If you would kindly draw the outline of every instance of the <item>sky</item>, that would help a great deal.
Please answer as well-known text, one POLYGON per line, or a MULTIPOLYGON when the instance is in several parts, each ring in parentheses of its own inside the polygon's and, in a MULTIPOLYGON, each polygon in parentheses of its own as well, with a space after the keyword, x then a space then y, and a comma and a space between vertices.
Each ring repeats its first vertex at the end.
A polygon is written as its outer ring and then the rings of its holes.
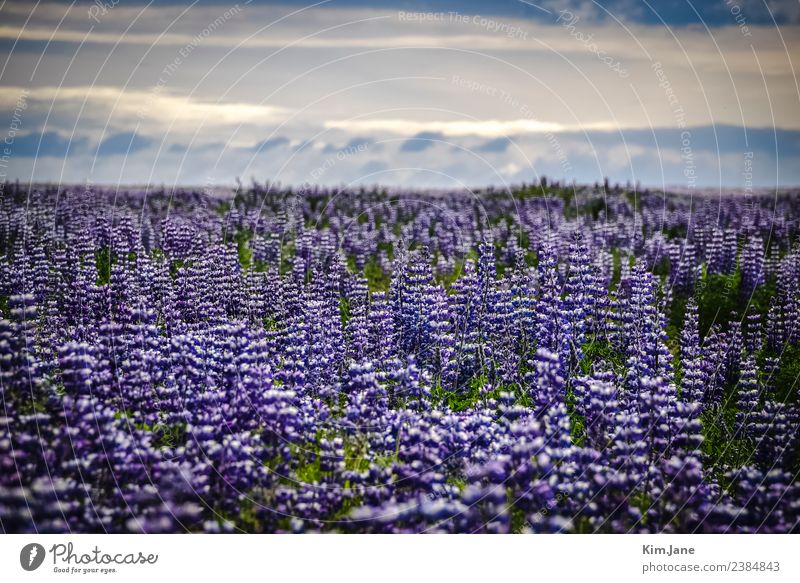
POLYGON ((740 190, 797 186, 800 182, 800 0, 495 0, 382 1, 342 0, 265 2, 98 0, 91 2, 0 1, 0 178, 28 183, 193 186, 231 185, 236 180, 298 185, 391 185, 440 188, 501 187, 547 179, 583 183, 609 180, 656 188, 740 190))

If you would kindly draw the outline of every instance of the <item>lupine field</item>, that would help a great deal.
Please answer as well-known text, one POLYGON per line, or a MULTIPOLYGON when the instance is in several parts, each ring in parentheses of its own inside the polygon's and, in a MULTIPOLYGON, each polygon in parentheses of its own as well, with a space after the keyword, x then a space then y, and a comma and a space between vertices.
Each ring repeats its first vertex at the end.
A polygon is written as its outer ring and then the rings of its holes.
POLYGON ((0 203, 0 526, 4 532, 436 532, 459 533, 798 532, 800 517, 798 378, 800 374, 800 198, 795 195, 668 195, 599 186, 574 189, 544 183, 504 192, 409 192, 375 189, 340 191, 253 185, 226 196, 197 191, 167 193, 70 188, 33 190, 6 185, 0 203))

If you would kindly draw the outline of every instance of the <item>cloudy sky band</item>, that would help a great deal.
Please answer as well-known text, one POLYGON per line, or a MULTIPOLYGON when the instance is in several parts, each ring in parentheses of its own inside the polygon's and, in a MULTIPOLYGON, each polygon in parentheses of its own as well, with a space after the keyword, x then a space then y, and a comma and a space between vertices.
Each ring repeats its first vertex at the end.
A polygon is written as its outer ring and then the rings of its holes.
POLYGON ((189 11, 182 5, 123 2, 88 20, 88 4, 43 3, 32 13, 30 4, 7 1, 0 10, 0 46, 8 53, 0 84, 0 107, 9 112, 25 90, 26 110, 14 137, 7 176, 79 181, 91 173, 93 181, 182 181, 208 168, 214 182, 229 183, 243 171, 263 179, 282 168, 284 182, 308 182, 313 169, 322 167, 333 150, 360 138, 385 145, 345 157, 324 173, 323 182, 356 181, 397 166, 391 180, 426 186, 432 173, 401 170, 427 164, 470 184, 531 179, 531 175, 573 170, 575 179, 592 180, 605 173, 618 180, 681 183, 687 166, 681 154, 682 132, 689 131, 695 160, 703 162, 699 184, 741 184, 742 157, 751 149, 759 153, 756 182, 766 185, 799 184, 800 91, 793 64, 800 62, 797 14, 782 4, 766 15, 752 2, 739 2, 738 12, 746 14, 747 35, 726 3, 694 3, 704 20, 689 25, 673 14, 676 1, 657 14, 623 2, 568 2, 571 17, 558 17, 555 3, 540 3, 549 13, 508 3, 446 2, 423 3, 445 15, 429 21, 400 19, 400 4, 331 1, 310 9, 297 2, 269 3, 254 1, 249 4, 199 2, 189 11), (497 167, 495 174, 475 171, 466 149, 484 155, 497 167), (122 158, 124 162, 96 164, 94 158, 122 158), (424 148, 403 147, 426 139, 432 143, 424 148), (314 136, 321 136, 297 154, 296 148, 314 136), (525 157, 506 146, 507 141, 524 150, 525 157), (397 82, 368 83, 383 77, 397 82), (269 139, 273 147, 258 150, 269 139), (660 166, 648 159, 662 157, 660 166))

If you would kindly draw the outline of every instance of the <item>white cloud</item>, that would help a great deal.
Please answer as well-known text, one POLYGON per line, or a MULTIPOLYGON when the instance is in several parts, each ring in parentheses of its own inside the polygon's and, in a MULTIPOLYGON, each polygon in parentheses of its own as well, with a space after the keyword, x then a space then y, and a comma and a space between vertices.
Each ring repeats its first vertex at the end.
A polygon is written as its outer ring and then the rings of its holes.
MULTIPOLYGON (((395 11, 321 7, 290 14, 298 8, 249 4, 205 35, 204 31, 231 6, 151 6, 122 2, 93 23, 87 17, 88 4, 38 4, 29 23, 22 27, 32 8, 28 3, 7 0, 0 11, 0 39, 25 39, 9 57, 0 88, 0 107, 13 109, 23 89, 27 92, 25 132, 56 132, 97 143, 104 134, 134 130, 158 144, 194 144, 179 170, 172 152, 155 161, 138 151, 124 170, 159 180, 173 176, 188 182, 220 160, 217 174, 223 183, 238 175, 275 176, 290 149, 306 138, 312 141, 277 178, 286 182, 308 180, 310 170, 325 162, 325 144, 341 145, 358 136, 386 142, 385 152, 376 148, 326 173, 327 181, 352 180, 371 161, 369 168, 394 168, 406 157, 456 172, 471 184, 494 179, 469 165, 454 148, 437 148, 435 156, 398 152, 406 138, 426 131, 467 147, 503 136, 513 136, 525 153, 551 173, 564 169, 546 135, 556 134, 579 178, 596 179, 599 157, 603 169, 620 174, 655 152, 614 148, 598 152, 577 136, 581 131, 678 127, 675 109, 650 64, 659 60, 688 127, 721 124, 800 129, 799 99, 792 63, 800 63, 800 26, 781 26, 787 50, 774 27, 752 26, 746 39, 738 26, 666 28, 582 17, 574 35, 558 24, 496 17, 526 34, 513 38, 474 21, 406 22, 395 11), (251 159, 243 149, 270 138, 289 139, 289 147, 272 149, 251 159), (621 79, 577 35, 623 64, 631 76, 621 79), (159 87, 157 83, 178 56, 181 65, 159 87), (470 79, 467 85, 455 83, 453 78, 470 79)), ((488 153, 504 176, 529 175, 528 162, 512 147, 501 153, 488 153)), ((389 180, 432 178, 433 173, 396 171, 379 175, 389 180)), ((682 161, 669 149, 661 153, 668 173, 682 170, 682 161)), ((83 160, 70 158, 64 176, 81 176, 83 160)), ((97 169, 114 182, 120 169, 108 164, 97 169)), ((41 161, 36 172, 48 172, 55 161, 41 161)))
POLYGON ((47 105, 52 103, 55 108, 73 110, 85 100, 88 113, 96 118, 113 117, 116 124, 140 122, 144 125, 153 124, 163 129, 165 124, 173 124, 174 129, 195 128, 200 123, 210 126, 229 126, 241 123, 258 124, 262 125, 275 123, 285 118, 287 109, 270 105, 230 102, 210 102, 186 96, 168 94, 158 91, 124 90, 118 87, 94 86, 90 87, 39 87, 26 90, 21 87, 3 87, 0 91, 0 106, 7 107, 15 102, 23 91, 27 91, 26 99, 30 107, 37 102, 47 105))
POLYGON ((588 130, 609 130, 618 129, 618 125, 607 123, 596 123, 581 125, 571 125, 526 119, 498 120, 494 119, 484 120, 426 121, 411 119, 368 119, 366 120, 338 120, 324 122, 326 128, 347 130, 353 132, 387 132, 398 135, 411 136, 424 132, 440 133, 449 136, 502 137, 522 133, 539 133, 588 130))

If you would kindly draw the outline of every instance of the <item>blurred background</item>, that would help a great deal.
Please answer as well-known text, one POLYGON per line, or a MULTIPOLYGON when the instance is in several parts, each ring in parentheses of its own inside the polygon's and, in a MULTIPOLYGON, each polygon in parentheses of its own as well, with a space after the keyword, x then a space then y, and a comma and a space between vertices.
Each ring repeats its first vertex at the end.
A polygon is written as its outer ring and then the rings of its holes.
POLYGON ((800 3, 796 0, 640 1, 636 0, 363 2, 355 0, 308 2, 147 2, 131 0, 84 2, 5 2, 0 3, 0 141, 0 181, 215 186, 255 180, 294 184, 377 184, 446 188, 529 183, 543 178, 590 183, 601 180, 682 189, 748 190, 800 185, 800 88, 795 69, 800 60, 800 3))

